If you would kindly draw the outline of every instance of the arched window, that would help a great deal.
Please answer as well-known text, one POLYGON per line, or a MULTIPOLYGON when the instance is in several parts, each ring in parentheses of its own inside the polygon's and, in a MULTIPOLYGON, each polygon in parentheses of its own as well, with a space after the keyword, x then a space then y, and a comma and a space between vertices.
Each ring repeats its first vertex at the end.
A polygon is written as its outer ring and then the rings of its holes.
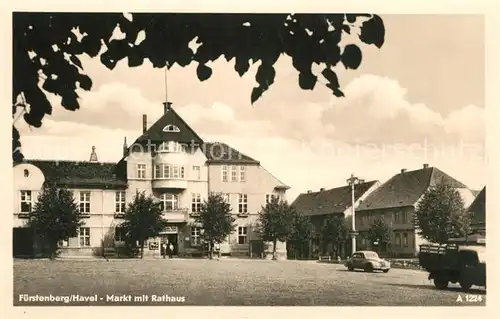
POLYGON ((170 124, 166 126, 163 129, 164 132, 180 132, 180 130, 177 126, 170 124))

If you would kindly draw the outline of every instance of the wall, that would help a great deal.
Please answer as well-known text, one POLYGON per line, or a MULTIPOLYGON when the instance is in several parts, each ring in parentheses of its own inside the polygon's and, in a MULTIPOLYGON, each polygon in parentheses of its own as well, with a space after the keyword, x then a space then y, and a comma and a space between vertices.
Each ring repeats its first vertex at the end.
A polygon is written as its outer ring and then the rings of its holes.
MULTIPOLYGON (((231 254, 238 254, 243 255, 249 253, 249 245, 251 240, 258 240, 259 238, 255 231, 255 226, 257 221, 258 213, 266 203, 266 194, 272 194, 281 196, 281 198, 286 199, 286 192, 283 190, 279 191, 275 190, 275 186, 285 185, 260 165, 245 165, 246 173, 246 177, 244 182, 231 182, 231 168, 228 169, 229 182, 222 182, 222 165, 218 164, 212 164, 208 166, 209 182, 209 192, 219 192, 229 194, 233 214, 237 215, 239 207, 238 194, 247 194, 248 202, 248 216, 244 217, 240 217, 236 216, 236 231, 228 237, 228 242, 221 245, 221 252, 225 253, 231 251, 231 254), (242 245, 238 244, 238 227, 247 227, 248 244, 242 245)), ((277 243, 277 251, 280 257, 286 256, 286 243, 277 243)), ((267 252, 272 251, 272 245, 267 245, 267 252)), ((239 166, 238 168, 238 178, 239 176, 239 166)))

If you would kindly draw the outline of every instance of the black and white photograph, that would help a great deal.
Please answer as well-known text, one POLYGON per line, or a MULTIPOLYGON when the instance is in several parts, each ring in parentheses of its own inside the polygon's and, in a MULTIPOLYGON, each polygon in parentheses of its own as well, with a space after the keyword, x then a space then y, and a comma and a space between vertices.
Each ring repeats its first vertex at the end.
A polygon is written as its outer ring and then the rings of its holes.
POLYGON ((484 14, 398 14, 337 12, 332 8, 331 13, 269 12, 203 12, 155 10, 84 12, 12 11, 12 148, 13 200, 12 244, 14 308, 37 306, 67 307, 78 306, 413 306, 486 306, 486 186, 491 180, 486 140, 486 47, 484 14))

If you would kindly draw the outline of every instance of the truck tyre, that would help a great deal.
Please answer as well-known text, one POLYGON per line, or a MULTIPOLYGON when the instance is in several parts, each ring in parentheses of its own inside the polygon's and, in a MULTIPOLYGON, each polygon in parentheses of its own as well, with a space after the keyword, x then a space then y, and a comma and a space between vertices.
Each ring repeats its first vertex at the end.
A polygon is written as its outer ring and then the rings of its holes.
POLYGON ((442 290, 447 288, 449 283, 449 281, 442 277, 438 276, 435 278, 434 279, 434 284, 436 288, 442 290))
POLYGON ((348 267, 348 271, 352 271, 355 269, 352 267, 348 267))
POLYGON ((466 290, 466 291, 470 289, 472 285, 469 283, 465 281, 460 281, 459 283, 461 288, 464 290, 466 290))

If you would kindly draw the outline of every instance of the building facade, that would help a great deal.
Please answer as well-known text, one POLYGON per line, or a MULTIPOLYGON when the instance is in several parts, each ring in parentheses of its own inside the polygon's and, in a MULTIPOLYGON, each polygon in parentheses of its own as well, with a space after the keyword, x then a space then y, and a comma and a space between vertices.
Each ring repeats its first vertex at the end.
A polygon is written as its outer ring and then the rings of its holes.
POLYGON ((403 169, 373 192, 360 204, 355 213, 356 227, 359 232, 359 238, 357 242, 357 249, 376 249, 385 254, 395 256, 416 256, 420 245, 426 241, 418 235, 415 229, 414 218, 415 209, 427 189, 440 183, 446 183, 452 185, 461 195, 466 207, 470 205, 475 197, 473 192, 467 186, 438 169, 424 164, 422 169, 410 171, 403 169), (391 226, 393 232, 391 243, 386 247, 373 247, 365 237, 365 233, 369 230, 375 219, 383 218, 386 223, 391 226))
MULTIPOLYGON (((148 240, 145 247, 145 256, 160 256, 161 243, 168 241, 174 245, 174 254, 181 256, 201 254, 201 225, 194 224, 194 217, 199 213, 202 203, 212 193, 221 193, 229 202, 236 220, 236 229, 220 247, 221 254, 260 257, 273 250, 269 243, 263 243, 258 237, 255 230, 258 213, 272 195, 286 199, 287 186, 262 167, 258 161, 223 143, 207 143, 175 112, 170 103, 165 103, 163 116, 148 128, 146 115, 143 116, 143 134, 131 145, 123 144, 123 158, 116 163, 100 163, 93 148, 89 162, 27 160, 14 166, 14 200, 15 204, 14 219, 14 251, 19 255, 28 254, 32 248, 26 238, 31 238, 31 232, 26 227, 27 217, 45 182, 54 182, 58 185, 72 190, 81 212, 85 214, 84 225, 76 236, 60 243, 62 254, 80 256, 102 255, 103 248, 124 245, 123 234, 119 227, 126 207, 138 191, 151 195, 161 203, 168 226, 159 237, 148 240)), ((286 256, 286 243, 278 243, 277 250, 279 256, 286 256)))
MULTIPOLYGON (((325 224, 326 220, 329 216, 336 215, 342 216, 348 223, 349 228, 352 229, 351 225, 349 221, 352 217, 352 191, 351 186, 344 186, 326 190, 321 188, 318 192, 309 191, 306 193, 301 193, 291 205, 301 214, 308 217, 311 221, 312 227, 312 238, 306 251, 301 253, 309 258, 317 258, 318 255, 326 255, 332 252, 332 247, 322 242, 321 237, 322 228, 325 224)), ((360 203, 370 194, 380 186, 380 181, 370 181, 354 185, 354 208, 358 207, 360 203)), ((341 251, 337 253, 344 257, 351 251, 351 241, 347 240, 345 247, 341 247, 341 251)))

